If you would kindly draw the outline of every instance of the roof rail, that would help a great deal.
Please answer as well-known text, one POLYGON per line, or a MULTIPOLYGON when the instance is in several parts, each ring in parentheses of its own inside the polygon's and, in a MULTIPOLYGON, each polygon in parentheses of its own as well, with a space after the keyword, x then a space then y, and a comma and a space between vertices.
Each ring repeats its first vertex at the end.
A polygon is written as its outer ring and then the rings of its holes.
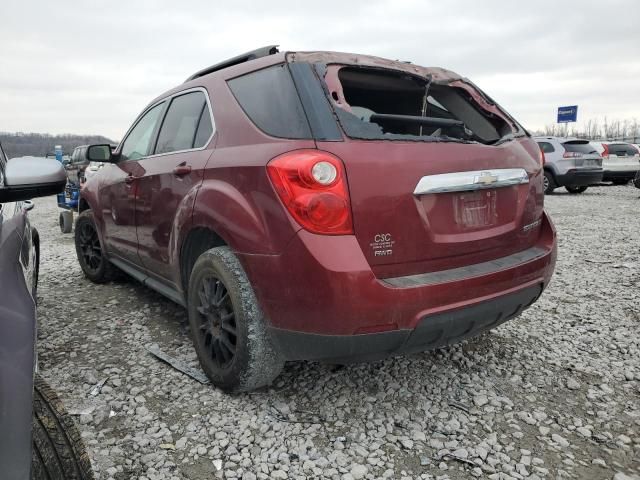
POLYGON ((201 70, 190 76, 185 82, 187 82, 214 72, 255 59, 275 54, 279 52, 278 45, 272 45, 260 48, 259 48, 226 60, 201 70))

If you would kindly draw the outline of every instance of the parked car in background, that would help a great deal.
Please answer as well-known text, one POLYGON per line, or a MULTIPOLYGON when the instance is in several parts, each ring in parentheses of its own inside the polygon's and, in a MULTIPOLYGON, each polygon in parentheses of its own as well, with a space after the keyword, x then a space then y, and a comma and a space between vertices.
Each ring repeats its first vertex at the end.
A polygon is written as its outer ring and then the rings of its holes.
POLYGON ((36 297, 40 251, 39 233, 30 225, 27 212, 33 208, 30 198, 55 194, 62 190, 67 182, 62 164, 54 159, 26 157, 7 160, 0 145, 0 291, 0 438, 0 477, 14 480, 43 479, 68 479, 85 480, 93 478, 88 456, 76 427, 52 389, 36 373, 36 297))
MULTIPOLYGON (((104 162, 90 162, 86 155, 88 145, 77 146, 71 156, 70 161, 66 168, 72 174, 68 177, 71 179, 76 178, 79 183, 84 183, 102 168, 104 167, 104 162), (72 173, 76 173, 74 178, 72 173)), ((112 145, 111 147, 113 151, 116 147, 112 145)))
POLYGON ((625 184, 634 179, 637 173, 640 169, 640 152, 637 147, 630 143, 624 142, 598 142, 592 141, 591 143, 601 155, 603 159, 603 181, 610 181, 617 185, 625 184))
POLYGON ((84 172, 84 180, 85 182, 95 175, 99 170, 105 166, 104 162, 90 162, 90 163, 87 167, 84 172))
POLYGON ((187 308, 192 336, 200 363, 213 384, 227 391, 247 391, 270 383, 280 372, 285 360, 368 360, 440 347, 486 331, 517 315, 537 300, 552 277, 556 256, 555 230, 544 210, 542 154, 534 140, 513 118, 473 84, 453 72, 368 56, 328 52, 279 53, 270 46, 206 68, 148 104, 113 153, 107 145, 92 145, 88 150, 89 160, 113 163, 89 180, 82 191, 75 231, 77 257, 84 274, 95 283, 106 282, 118 268, 187 308))
POLYGON ((556 188, 564 186, 569 193, 575 194, 582 193, 587 190, 588 186, 601 182, 603 177, 602 158, 588 140, 547 136, 539 136, 534 138, 545 156, 544 175, 545 173, 544 186, 546 195, 552 193, 556 188))

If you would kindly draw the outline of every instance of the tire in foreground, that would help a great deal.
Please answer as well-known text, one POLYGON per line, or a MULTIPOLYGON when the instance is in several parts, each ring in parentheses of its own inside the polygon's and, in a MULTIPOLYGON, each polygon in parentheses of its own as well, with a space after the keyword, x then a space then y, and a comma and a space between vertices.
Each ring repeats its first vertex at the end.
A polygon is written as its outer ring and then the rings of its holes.
POLYGON ((90 480, 94 479, 89 458, 79 432, 71 416, 67 413, 57 395, 40 376, 36 374, 34 383, 32 468, 31 479, 36 480, 90 480))
POLYGON ((267 331, 264 318, 248 279, 237 258, 228 247, 217 247, 204 252, 197 260, 191 272, 188 291, 188 314, 192 337, 201 366, 214 385, 228 392, 244 392, 268 385, 278 376, 285 362, 273 344, 267 331))

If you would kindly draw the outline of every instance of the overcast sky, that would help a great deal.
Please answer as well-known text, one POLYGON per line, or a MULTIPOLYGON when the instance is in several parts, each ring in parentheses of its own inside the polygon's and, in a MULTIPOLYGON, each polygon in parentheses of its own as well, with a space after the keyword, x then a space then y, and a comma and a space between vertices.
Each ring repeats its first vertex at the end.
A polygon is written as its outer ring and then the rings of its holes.
POLYGON ((446 67, 470 78, 531 130, 554 123, 557 106, 579 104, 579 120, 593 118, 640 119, 640 5, 637 0, 520 2, 396 0, 364 1, 280 1, 208 0, 196 1, 128 0, 88 1, 0 0, 0 131, 101 134, 118 141, 143 107, 155 96, 183 81, 190 74, 217 61, 266 44, 279 44, 282 50, 334 50, 362 53, 410 61, 420 65, 446 67))

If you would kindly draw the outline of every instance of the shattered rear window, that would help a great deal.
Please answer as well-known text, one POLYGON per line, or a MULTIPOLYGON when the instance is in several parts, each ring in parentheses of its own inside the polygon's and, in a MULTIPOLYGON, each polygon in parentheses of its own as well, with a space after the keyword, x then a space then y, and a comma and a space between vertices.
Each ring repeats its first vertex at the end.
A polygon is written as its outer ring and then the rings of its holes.
POLYGON ((326 70, 325 81, 332 104, 345 133, 351 138, 432 141, 437 140, 468 141, 489 144, 496 142, 514 131, 505 119, 481 108, 465 89, 433 83, 429 79, 394 70, 369 67, 335 66, 326 70))

